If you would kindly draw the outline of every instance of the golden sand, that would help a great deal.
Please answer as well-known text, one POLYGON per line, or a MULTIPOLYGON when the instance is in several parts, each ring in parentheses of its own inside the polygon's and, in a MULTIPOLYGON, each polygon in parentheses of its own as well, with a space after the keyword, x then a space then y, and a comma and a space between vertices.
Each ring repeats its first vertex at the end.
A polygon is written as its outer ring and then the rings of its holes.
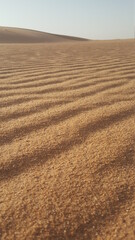
POLYGON ((0 44, 0 175, 0 240, 32 240, 39 239, 60 240, 64 239, 75 240, 91 239, 130 240, 135 239, 135 121, 135 41, 131 40, 124 41, 102 41, 40 44, 0 44))

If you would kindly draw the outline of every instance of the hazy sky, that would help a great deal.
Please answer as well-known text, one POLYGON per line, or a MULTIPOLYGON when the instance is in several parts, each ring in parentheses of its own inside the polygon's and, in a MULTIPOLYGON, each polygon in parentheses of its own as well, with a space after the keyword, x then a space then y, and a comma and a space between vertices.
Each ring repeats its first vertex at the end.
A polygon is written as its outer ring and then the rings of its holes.
POLYGON ((91 39, 104 39, 127 38, 133 38, 134 34, 135 16, 135 0, 0 0, 0 26, 10 26, 34 29, 53 33, 69 35, 85 37, 91 39))

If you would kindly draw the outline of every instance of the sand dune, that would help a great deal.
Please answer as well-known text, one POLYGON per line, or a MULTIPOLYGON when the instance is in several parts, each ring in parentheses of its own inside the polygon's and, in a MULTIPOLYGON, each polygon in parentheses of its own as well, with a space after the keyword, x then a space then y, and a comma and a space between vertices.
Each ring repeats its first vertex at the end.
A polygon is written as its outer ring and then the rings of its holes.
MULTIPOLYGON (((135 43, 131 40, 125 41, 102 41, 43 44, 0 44, 0 175, 0 240, 18 239, 53 239, 57 240, 64 239, 75 239, 79 240, 86 239, 126 239, 135 239, 135 120, 135 43)), ((37 33, 32 32, 33 38, 29 31, 28 39, 35 39, 37 33)), ((50 35, 40 36, 50 42, 50 35)), ((60 37, 52 38, 56 40, 60 37)))
POLYGON ((25 29, 16 28, 6 27, 0 27, 0 43, 42 43, 57 42, 81 41, 86 41, 86 39, 74 37, 67 36, 61 35, 52 34, 38 31, 25 29))

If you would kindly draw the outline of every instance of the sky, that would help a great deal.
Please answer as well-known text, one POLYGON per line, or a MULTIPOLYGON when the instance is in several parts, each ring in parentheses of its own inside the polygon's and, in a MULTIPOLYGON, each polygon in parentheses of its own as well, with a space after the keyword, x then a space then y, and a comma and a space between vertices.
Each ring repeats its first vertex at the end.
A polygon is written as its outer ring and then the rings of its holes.
POLYGON ((134 37, 135 21, 135 0, 0 0, 0 26, 18 27, 22 28, 33 29, 53 33, 74 36, 82 37, 90 39, 117 39, 132 38, 134 37))

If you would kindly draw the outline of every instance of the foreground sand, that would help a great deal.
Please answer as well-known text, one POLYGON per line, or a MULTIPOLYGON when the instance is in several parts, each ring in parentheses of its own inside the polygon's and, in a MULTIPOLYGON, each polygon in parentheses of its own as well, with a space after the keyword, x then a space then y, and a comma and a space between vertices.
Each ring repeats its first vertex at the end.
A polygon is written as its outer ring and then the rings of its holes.
POLYGON ((87 42, 39 45, 13 45, 0 45, 0 151, 1 155, 0 160, 0 239, 4 240, 11 239, 59 239, 105 239, 135 239, 135 121, 135 41, 87 42))

